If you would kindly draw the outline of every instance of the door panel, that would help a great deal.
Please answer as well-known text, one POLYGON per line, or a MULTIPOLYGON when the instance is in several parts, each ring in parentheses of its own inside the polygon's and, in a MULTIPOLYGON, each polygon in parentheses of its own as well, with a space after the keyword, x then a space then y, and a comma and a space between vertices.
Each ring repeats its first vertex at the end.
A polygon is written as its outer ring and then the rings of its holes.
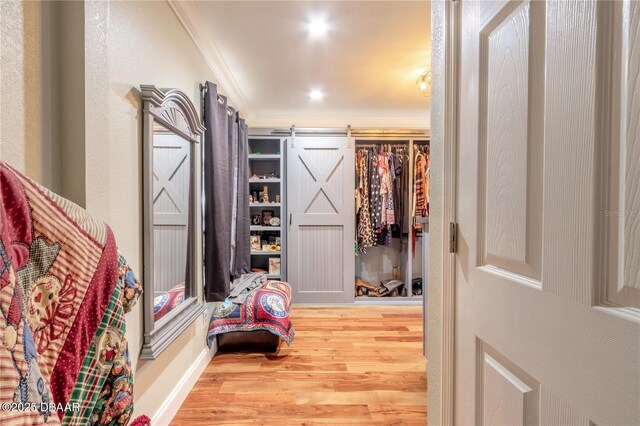
POLYGON ((178 283, 184 282, 188 243, 189 229, 189 199, 191 184, 190 180, 191 154, 192 144, 179 136, 172 134, 161 133, 156 130, 153 145, 153 210, 154 254, 155 258, 154 267, 155 290, 159 292, 168 291, 178 283), (184 263, 179 262, 175 259, 185 259, 184 263))
POLYGON ((302 259, 318 259, 314 262, 309 262, 306 267, 298 269, 297 282, 297 288, 300 293, 319 292, 343 292, 343 282, 344 258, 345 254, 343 248, 344 234, 343 225, 300 225, 298 229, 298 239, 302 259))
POLYGON ((480 113, 478 183, 479 266, 484 265, 488 268, 499 268, 521 276, 533 285, 540 286, 541 270, 542 170, 542 93, 535 92, 543 73, 543 59, 539 53, 543 48, 543 41, 538 33, 529 34, 531 23, 544 24, 544 7, 530 7, 529 2, 512 2, 501 9, 480 31, 480 62, 479 79, 480 113))
POLYGON ((456 290, 455 423, 462 425, 537 425, 640 424, 640 315, 632 292, 640 281, 640 273, 633 259, 640 253, 638 191, 638 161, 627 159, 638 155, 638 114, 621 124, 628 113, 612 114, 606 103, 626 102, 627 110, 637 108, 639 95, 631 101, 623 95, 631 92, 619 89, 617 97, 610 87, 639 84, 640 62, 622 53, 622 39, 631 47, 638 36, 634 31, 640 9, 628 2, 520 1, 486 2, 460 2, 460 82, 457 210, 459 235, 456 262, 456 290), (626 292, 614 305, 600 298, 602 289, 608 289, 609 300, 624 287, 626 292), (606 129, 621 129, 617 137, 601 137, 605 122, 611 125, 606 129), (605 217, 604 209, 625 210, 628 214, 605 217), (603 64, 617 64, 617 70, 610 71, 603 64), (614 26, 616 17, 629 25, 614 26), (613 36, 621 27, 623 35, 613 36))
POLYGON ((491 425, 525 425, 538 424, 538 414, 540 410, 539 384, 518 369, 503 360, 487 347, 480 345, 480 358, 478 362, 482 364, 481 381, 481 388, 483 400, 481 404, 482 413, 479 417, 483 420, 478 424, 491 425))
POLYGON ((592 231, 596 213, 594 184, 596 141, 594 129, 596 116, 596 54, 597 26, 596 3, 584 4, 573 2, 548 2, 547 11, 546 72, 545 93, 545 172, 544 203, 544 268, 543 287, 545 291, 584 305, 591 305, 594 285, 593 265, 595 260, 595 236, 592 231), (574 22, 584 22, 578 28, 574 22))
POLYGON ((353 249, 354 223, 354 200, 350 188, 354 188, 354 150, 348 146, 346 137, 296 137, 288 151, 287 169, 288 183, 287 187, 290 218, 289 224, 288 277, 294 291, 293 302, 304 303, 349 302, 354 300, 354 262, 353 249))
POLYGON ((613 50, 619 50, 620 54, 613 58, 614 68, 613 75, 614 87, 611 100, 613 113, 611 129, 613 142, 609 155, 610 174, 608 177, 610 198, 603 208, 608 228, 609 241, 607 243, 609 254, 609 283, 606 296, 607 303, 619 306, 630 305, 640 309, 640 280, 635 279, 640 272, 640 175, 640 71, 640 3, 632 1, 617 2, 613 5, 611 19, 614 28, 612 36, 613 50))

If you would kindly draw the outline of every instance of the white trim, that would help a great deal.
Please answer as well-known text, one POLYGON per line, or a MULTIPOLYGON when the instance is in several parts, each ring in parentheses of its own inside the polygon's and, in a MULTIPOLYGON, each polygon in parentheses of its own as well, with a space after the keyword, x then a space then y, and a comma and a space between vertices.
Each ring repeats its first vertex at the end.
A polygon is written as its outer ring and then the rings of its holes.
POLYGON ((225 93, 229 101, 244 117, 248 121, 253 121, 255 114, 251 108, 239 85, 236 81, 214 41, 207 37, 204 30, 205 26, 202 22, 192 2, 188 2, 175 0, 167 0, 169 5, 197 47, 216 79, 220 89, 219 91, 225 93))
POLYGON ((457 55, 459 35, 459 1, 435 1, 431 3, 432 19, 432 108, 431 112, 432 180, 432 214, 430 218, 430 265, 428 285, 428 318, 425 326, 428 330, 427 341, 428 375, 430 383, 428 423, 446 426, 453 425, 455 420, 455 284, 456 254, 449 254, 449 222, 456 222, 457 131, 458 83, 457 55))
POLYGON ((199 378, 202 374, 209 363, 213 355, 209 348, 205 348, 196 359, 193 363, 163 402, 151 419, 151 425, 168 425, 175 416, 184 401, 199 378))
POLYGON ((459 66, 458 55, 460 51, 460 2, 446 2, 445 10, 446 30, 444 40, 445 55, 444 60, 444 96, 445 100, 444 127, 444 148, 443 229, 443 248, 442 313, 442 369, 441 373, 442 381, 442 399, 441 404, 442 426, 455 425, 455 316, 456 302, 455 295, 456 279, 455 275, 457 255, 449 253, 449 222, 456 222, 457 200, 457 177, 458 173, 457 156, 459 141, 458 137, 459 77, 459 66))

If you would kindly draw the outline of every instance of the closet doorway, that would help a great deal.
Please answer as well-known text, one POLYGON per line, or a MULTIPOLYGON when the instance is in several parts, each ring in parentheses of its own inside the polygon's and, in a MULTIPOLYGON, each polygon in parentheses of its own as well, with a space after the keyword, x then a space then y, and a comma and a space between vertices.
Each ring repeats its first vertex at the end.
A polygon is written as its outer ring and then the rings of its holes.
POLYGON ((368 304, 421 304, 426 287, 428 256, 429 232, 428 209, 429 157, 429 139, 426 130, 397 130, 395 135, 389 131, 357 137, 355 141, 356 157, 355 172, 356 176, 355 193, 356 202, 355 267, 355 280, 356 302, 368 304))

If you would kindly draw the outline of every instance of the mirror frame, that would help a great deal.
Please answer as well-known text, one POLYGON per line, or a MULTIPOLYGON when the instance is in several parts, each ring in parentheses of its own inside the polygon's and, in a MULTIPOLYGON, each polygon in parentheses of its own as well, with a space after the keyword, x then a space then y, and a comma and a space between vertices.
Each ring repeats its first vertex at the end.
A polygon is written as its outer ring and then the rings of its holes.
POLYGON ((140 85, 143 103, 143 241, 144 326, 144 342, 140 358, 146 360, 156 359, 206 308, 201 300, 201 292, 197 284, 200 266, 198 260, 198 243, 201 225, 196 191, 199 181, 197 174, 197 151, 195 144, 199 143, 205 129, 191 100, 182 92, 176 89, 159 89, 152 85, 140 85), (190 158, 189 219, 188 241, 191 258, 188 262, 189 283, 185 282, 185 293, 190 295, 181 304, 157 321, 154 320, 154 300, 155 296, 154 265, 153 158, 154 126, 156 122, 191 143, 190 158))

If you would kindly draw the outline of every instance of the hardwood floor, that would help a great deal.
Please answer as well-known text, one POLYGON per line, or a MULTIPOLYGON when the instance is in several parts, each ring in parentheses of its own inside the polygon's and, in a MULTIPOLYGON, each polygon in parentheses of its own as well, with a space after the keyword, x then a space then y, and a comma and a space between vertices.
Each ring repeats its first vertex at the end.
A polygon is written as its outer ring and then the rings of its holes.
POLYGON ((295 307, 291 315, 297 335, 289 349, 283 342, 277 354, 240 353, 216 355, 190 393, 173 421, 172 425, 386 425, 426 425, 426 404, 427 400, 426 361, 422 354, 422 308, 417 306, 360 306, 356 307, 295 307))

